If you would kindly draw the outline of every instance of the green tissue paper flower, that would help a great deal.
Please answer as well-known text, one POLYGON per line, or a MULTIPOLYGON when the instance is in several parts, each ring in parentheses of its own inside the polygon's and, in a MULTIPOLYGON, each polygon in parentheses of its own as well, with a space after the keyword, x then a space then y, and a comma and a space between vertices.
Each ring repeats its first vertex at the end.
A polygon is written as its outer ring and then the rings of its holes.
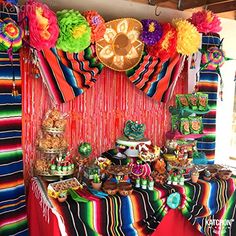
POLYGON ((90 44, 91 38, 91 30, 88 23, 84 17, 78 12, 80 11, 70 10, 61 10, 63 11, 58 11, 57 14, 58 23, 60 30, 60 34, 57 43, 56 47, 64 51, 73 53, 76 52, 80 52, 87 48, 90 44))

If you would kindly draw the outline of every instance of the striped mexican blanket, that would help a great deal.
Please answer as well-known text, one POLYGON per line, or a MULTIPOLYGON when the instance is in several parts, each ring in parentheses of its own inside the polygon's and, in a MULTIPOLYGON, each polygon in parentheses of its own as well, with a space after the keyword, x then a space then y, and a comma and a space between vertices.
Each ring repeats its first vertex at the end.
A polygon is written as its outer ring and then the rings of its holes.
MULTIPOLYGON (((21 95, 14 98, 11 94, 12 90, 12 67, 7 53, 3 52, 0 52, 0 129, 0 236, 19 235, 27 235, 27 224, 26 207, 25 192, 23 176, 23 166, 21 140, 21 95)), ((15 71, 17 90, 21 93, 20 65, 19 58, 19 53, 14 53, 14 71, 15 71)), ((9 9, 9 13, 4 13, 3 10, 6 10, 6 5, 4 6, 0 4, 0 15, 2 18, 12 16, 15 20, 17 16, 15 11, 13 11, 14 7, 8 4, 9 9)))
MULTIPOLYGON (((119 195, 98 197, 90 193, 87 189, 77 190, 78 195, 87 199, 90 202, 76 202, 70 196, 65 203, 60 203, 56 200, 52 198, 47 199, 53 207, 63 218, 64 226, 68 235, 87 235, 91 236, 96 235, 110 235, 114 236, 122 235, 126 235, 130 236, 135 235, 151 235, 166 214, 170 210, 166 203, 169 195, 174 192, 179 192, 182 197, 179 209, 188 220, 200 230, 205 230, 199 226, 200 220, 206 217, 217 215, 223 209, 226 204, 228 204, 227 212, 232 212, 232 204, 227 203, 231 196, 235 199, 235 194, 233 195, 235 188, 233 178, 227 181, 215 180, 208 182, 200 180, 196 185, 188 181, 184 186, 162 185, 156 186, 154 191, 138 189, 134 189, 133 193, 129 196, 125 197, 119 195)), ((44 196, 42 196, 42 201, 46 199, 46 192, 47 184, 40 179, 34 177, 34 181, 39 186, 43 186, 44 196)), ((230 217, 236 218, 235 212, 230 217)), ((228 230, 233 232, 233 227, 228 230)))
MULTIPOLYGON (((216 71, 208 70, 203 69, 200 73, 200 76, 198 84, 199 90, 200 91, 208 94, 210 112, 203 116, 204 132, 206 135, 199 142, 198 140, 197 146, 198 150, 203 152, 206 154, 208 161, 209 165, 214 163, 215 153, 215 148, 216 142, 215 144, 216 136, 215 134, 216 130, 216 111, 218 87, 218 74, 216 71)), ((216 35, 203 35, 202 40, 202 46, 206 49, 207 47, 220 44, 220 37, 216 35)))

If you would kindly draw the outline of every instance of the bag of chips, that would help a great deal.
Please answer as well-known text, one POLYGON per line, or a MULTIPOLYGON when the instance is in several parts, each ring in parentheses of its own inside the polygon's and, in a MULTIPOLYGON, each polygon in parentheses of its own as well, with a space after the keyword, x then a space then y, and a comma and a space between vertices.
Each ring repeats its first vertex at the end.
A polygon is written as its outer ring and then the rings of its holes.
POLYGON ((180 121, 180 132, 185 135, 186 135, 190 134, 189 121, 189 119, 187 118, 181 118, 180 121))
POLYGON ((202 93, 197 93, 198 97, 198 110, 201 111, 206 111, 208 106, 208 94, 202 93))
POLYGON ((179 94, 177 95, 176 96, 176 101, 177 107, 182 108, 189 107, 188 99, 187 98, 185 94, 179 94))
POLYGON ((190 127, 190 132, 193 134, 201 134, 203 132, 202 117, 191 117, 190 115, 189 119, 190 127))
POLYGON ((189 106, 191 109, 195 111, 198 110, 198 96, 195 94, 188 94, 186 95, 188 100, 189 106))

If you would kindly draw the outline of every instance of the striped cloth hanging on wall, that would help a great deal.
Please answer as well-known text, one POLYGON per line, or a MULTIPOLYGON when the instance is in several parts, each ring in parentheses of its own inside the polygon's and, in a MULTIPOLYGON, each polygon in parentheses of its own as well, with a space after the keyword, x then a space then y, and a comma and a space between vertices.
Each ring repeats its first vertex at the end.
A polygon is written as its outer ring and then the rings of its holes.
MULTIPOLYGON (((0 52, 0 236, 19 235, 28 235, 28 231, 26 209, 26 202, 25 189, 23 175, 23 161, 22 157, 21 134, 22 125, 21 122, 21 83, 20 70, 19 53, 14 53, 13 60, 13 67, 11 65, 8 54, 5 52, 0 52), (20 95, 16 97, 12 96, 12 86, 13 68, 14 66, 14 70, 16 81, 16 85, 20 95)), ((7 6, 5 2, 0 5, 0 16, 2 19, 9 16, 16 20, 17 16, 14 6, 10 5, 7 6), (6 13, 7 8, 9 11, 6 13)))
MULTIPOLYGON (((202 139, 198 141, 197 145, 198 151, 203 152, 206 154, 208 160, 208 164, 213 164, 215 159, 216 133, 216 112, 218 88, 218 79, 219 75, 218 75, 217 71, 202 69, 200 72, 198 85, 197 83, 199 92, 203 92, 208 94, 208 101, 210 112, 203 116, 204 132, 206 134, 202 139)), ((212 46, 219 45, 221 40, 219 35, 212 35, 203 35, 202 40, 202 48, 206 50, 208 47, 212 46)))

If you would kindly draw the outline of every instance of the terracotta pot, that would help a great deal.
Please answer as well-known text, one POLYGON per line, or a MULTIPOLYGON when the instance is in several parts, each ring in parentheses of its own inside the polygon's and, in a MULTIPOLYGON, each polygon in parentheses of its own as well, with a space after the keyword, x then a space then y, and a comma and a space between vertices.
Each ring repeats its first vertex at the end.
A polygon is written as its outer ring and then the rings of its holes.
POLYGON ((192 174, 191 177, 191 179, 193 183, 197 183, 197 182, 199 178, 199 174, 192 174))
POLYGON ((58 201, 61 202, 61 203, 66 201, 67 200, 67 196, 62 196, 64 197, 58 197, 58 201))
POLYGON ((113 182, 108 182, 110 181, 106 182, 103 184, 103 189, 107 194, 111 195, 115 195, 117 192, 118 191, 117 184, 113 182))
POLYGON ((100 189, 101 191, 102 182, 96 183, 92 182, 92 186, 94 189, 99 191, 100 189))

